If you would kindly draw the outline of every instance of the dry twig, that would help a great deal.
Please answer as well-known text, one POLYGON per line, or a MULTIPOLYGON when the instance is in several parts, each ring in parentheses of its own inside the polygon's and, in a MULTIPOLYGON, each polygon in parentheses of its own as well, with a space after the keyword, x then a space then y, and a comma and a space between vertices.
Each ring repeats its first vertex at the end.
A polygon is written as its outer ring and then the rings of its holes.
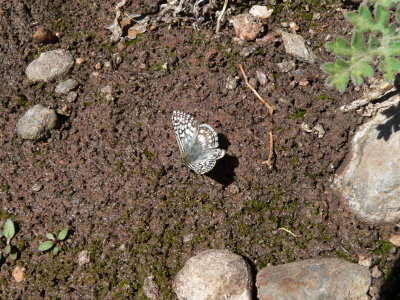
POLYGON ((239 67, 244 78, 246 84, 253 92, 262 103, 268 108, 269 114, 271 120, 271 124, 269 132, 269 153, 268 158, 265 162, 264 160, 263 163, 268 165, 271 169, 273 164, 272 162, 274 151, 274 142, 272 128, 273 130, 273 115, 274 109, 266 100, 262 98, 258 92, 256 91, 254 87, 252 87, 248 80, 248 78, 242 65, 243 64, 239 64, 239 67))
POLYGON ((225 0, 224 3, 222 10, 221 10, 219 15, 217 19, 216 32, 216 34, 218 34, 220 29, 220 23, 225 13, 229 0, 225 0))
POLYGON ((296 237, 298 236, 291 231, 283 227, 281 227, 276 230, 281 230, 286 232, 290 234, 295 237, 296 237))

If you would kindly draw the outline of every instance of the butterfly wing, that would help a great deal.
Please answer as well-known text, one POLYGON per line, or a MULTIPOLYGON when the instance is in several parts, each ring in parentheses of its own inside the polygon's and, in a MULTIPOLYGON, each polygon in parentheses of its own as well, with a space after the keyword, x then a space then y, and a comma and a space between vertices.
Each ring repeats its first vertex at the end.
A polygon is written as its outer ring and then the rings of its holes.
POLYGON ((187 155, 194 144, 199 131, 199 126, 197 121, 190 115, 183 112, 177 111, 173 111, 172 120, 173 125, 177 140, 180 150, 181 154, 185 156, 187 155))
POLYGON ((225 150, 216 148, 214 149, 210 149, 203 153, 193 162, 188 164, 189 167, 194 171, 199 174, 204 174, 212 170, 216 164, 216 160, 222 158, 225 154, 225 150))

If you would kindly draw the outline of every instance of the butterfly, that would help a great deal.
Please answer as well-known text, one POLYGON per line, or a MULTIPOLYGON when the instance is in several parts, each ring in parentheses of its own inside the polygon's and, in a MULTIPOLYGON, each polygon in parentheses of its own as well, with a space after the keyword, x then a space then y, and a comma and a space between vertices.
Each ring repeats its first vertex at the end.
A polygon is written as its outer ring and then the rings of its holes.
POLYGON ((179 147, 182 157, 183 163, 195 172, 199 174, 205 174, 213 169, 218 159, 222 158, 225 154, 225 150, 219 149, 218 146, 218 136, 214 129, 209 124, 203 124, 199 125, 197 121, 190 115, 180 111, 173 111, 172 120, 173 125, 179 147))

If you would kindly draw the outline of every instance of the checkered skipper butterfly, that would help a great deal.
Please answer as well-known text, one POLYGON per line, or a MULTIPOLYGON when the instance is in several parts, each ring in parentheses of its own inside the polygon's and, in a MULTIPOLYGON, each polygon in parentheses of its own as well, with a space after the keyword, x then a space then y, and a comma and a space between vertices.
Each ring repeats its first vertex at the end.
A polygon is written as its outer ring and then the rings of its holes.
POLYGON ((174 111, 172 117, 172 121, 177 140, 184 164, 194 171, 199 174, 204 174, 212 170, 216 163, 216 160, 222 158, 225 154, 225 150, 219 149, 218 146, 218 138, 217 134, 213 128, 207 124, 203 124, 199 125, 197 121, 190 115, 179 111, 174 111))

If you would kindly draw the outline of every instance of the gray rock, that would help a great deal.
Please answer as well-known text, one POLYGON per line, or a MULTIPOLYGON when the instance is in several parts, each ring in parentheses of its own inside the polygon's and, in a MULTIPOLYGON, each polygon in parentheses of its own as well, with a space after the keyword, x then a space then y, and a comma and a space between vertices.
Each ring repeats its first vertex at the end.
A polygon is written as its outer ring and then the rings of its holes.
POLYGON ((389 118, 380 112, 372 119, 358 130, 353 139, 351 158, 341 173, 336 176, 334 183, 337 189, 342 195, 350 209, 354 211, 358 216, 371 222, 392 222, 400 220, 400 175, 399 177, 400 163, 400 131, 392 130, 393 123, 393 119, 389 118))
POLYGON ((72 79, 70 79, 61 82, 56 86, 55 91, 56 94, 67 94, 78 86, 78 82, 76 80, 72 79))
POLYGON ((27 66, 26 70, 26 74, 29 80, 34 81, 43 81, 48 82, 68 72, 72 67, 74 63, 74 60, 71 54, 63 49, 59 49, 51 51, 45 52, 40 54, 39 58, 33 61, 27 66))
POLYGON ((250 300, 252 283, 250 269, 246 262, 241 257, 226 250, 206 250, 193 257, 188 260, 183 268, 177 275, 173 284, 173 288, 179 300, 219 300, 223 299, 228 300, 250 300))
POLYGON ((102 89, 101 87, 100 93, 105 94, 111 94, 112 92, 112 87, 109 85, 104 86, 102 89))
POLYGON ((369 289, 371 282, 371 276, 368 268, 339 259, 331 258, 313 259, 290 263, 284 265, 267 267, 259 271, 257 275, 256 285, 258 290, 258 296, 260 300, 320 300, 324 299, 329 300, 355 300, 365 296, 369 289))
POLYGON ((161 300, 162 298, 161 294, 160 289, 155 280, 154 276, 150 275, 152 276, 148 276, 144 281, 143 286, 143 291, 146 297, 150 300, 161 300))
POLYGON ((282 32, 282 37, 286 52, 298 58, 298 59, 313 63, 315 62, 316 57, 312 51, 305 45, 305 41, 304 38, 299 35, 285 32, 282 32))
POLYGON ((291 71, 295 69, 296 67, 296 65, 294 61, 284 61, 280 63, 277 63, 277 65, 281 72, 286 73, 291 71))
POLYGON ((54 129, 57 125, 58 118, 54 110, 46 108, 43 105, 39 104, 31 108, 21 117, 17 123, 16 127, 17 133, 22 139, 33 140, 40 140, 46 138, 49 134, 51 129, 54 129))
POLYGON ((232 77, 228 76, 227 80, 226 85, 225 85, 228 90, 233 90, 237 87, 238 83, 238 78, 236 77, 232 77))
POLYGON ((262 19, 266 19, 266 18, 270 17, 273 12, 273 9, 268 9, 268 7, 267 6, 255 5, 253 6, 252 6, 249 12, 249 14, 253 15, 254 17, 258 17, 262 19))
POLYGON ((256 51, 256 47, 254 46, 248 46, 250 47, 246 47, 241 50, 240 55, 245 56, 243 57, 247 57, 256 51))
POLYGON ((72 92, 69 92, 66 98, 67 102, 71 103, 75 101, 77 99, 78 95, 75 91, 70 91, 72 92))

